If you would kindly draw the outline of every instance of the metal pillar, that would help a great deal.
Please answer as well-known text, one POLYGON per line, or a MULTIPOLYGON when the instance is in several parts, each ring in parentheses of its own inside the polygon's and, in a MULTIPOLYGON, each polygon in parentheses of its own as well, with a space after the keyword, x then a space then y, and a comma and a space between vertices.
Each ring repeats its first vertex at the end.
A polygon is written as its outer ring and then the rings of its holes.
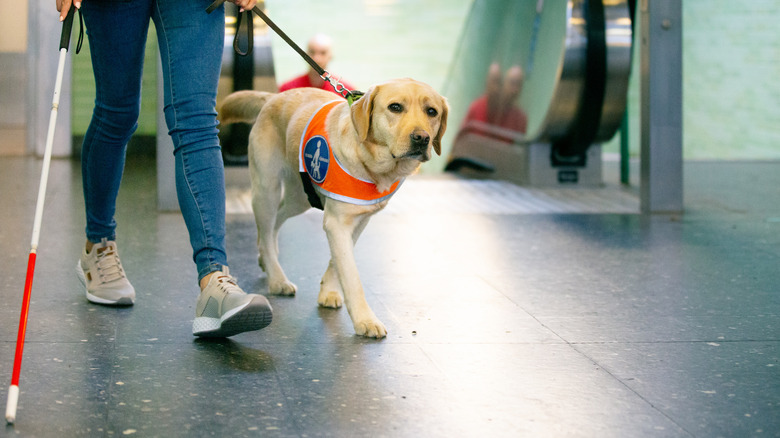
POLYGON ((682 13, 681 0, 641 0, 641 167, 640 208, 643 213, 678 213, 683 211, 682 130, 682 13))
MULTIPOLYGON (((52 107, 52 99, 58 67, 58 54, 62 26, 54 2, 29 1, 28 6, 28 33, 27 66, 28 77, 27 88, 27 143, 26 148, 28 153, 43 157, 52 107)), ((72 58, 75 54, 75 46, 67 55, 60 96, 57 122, 52 149, 52 157, 69 157, 72 153, 71 120, 72 58)), ((78 32, 78 24, 72 27, 78 32)))

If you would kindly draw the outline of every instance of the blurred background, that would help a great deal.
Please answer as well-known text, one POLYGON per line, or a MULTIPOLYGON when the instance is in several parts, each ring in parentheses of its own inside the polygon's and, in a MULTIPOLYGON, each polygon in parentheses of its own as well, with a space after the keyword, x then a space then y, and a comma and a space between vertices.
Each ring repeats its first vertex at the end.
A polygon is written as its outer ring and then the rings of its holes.
MULTIPOLYGON (((334 57, 327 69, 360 89, 391 78, 410 77, 426 82, 448 97, 453 108, 451 123, 460 123, 471 100, 483 91, 487 72, 484 60, 517 50, 518 54, 528 47, 511 47, 512 38, 532 32, 534 1, 522 2, 532 6, 525 11, 512 11, 514 23, 506 24, 506 2, 495 0, 345 0, 337 2, 267 0, 264 9, 302 47, 316 31, 332 35, 334 57)), ((780 3, 772 0, 683 1, 683 95, 684 156, 686 160, 780 160, 780 80, 780 36, 775 27, 780 15, 780 3)), ((33 150, 27 130, 30 82, 35 78, 34 66, 26 55, 30 49, 49 53, 48 47, 31 47, 37 38, 27 36, 31 20, 57 20, 53 3, 31 9, 29 0, 0 0, 0 134, 0 155, 26 155, 33 150), (27 17, 32 11, 41 17, 27 17)), ((78 150, 78 140, 88 126, 94 95, 88 43, 81 54, 72 57, 71 91, 72 150, 78 150)), ((150 26, 142 112, 138 130, 130 151, 152 147, 156 126, 156 42, 154 27, 150 26)), ((307 71, 306 63, 276 35, 269 36, 276 84, 307 71)), ((627 99, 629 152, 635 157, 639 150, 639 117, 638 56, 634 54, 627 99)), ((424 172, 441 172, 456 132, 453 124, 445 140, 445 154, 425 165, 424 172)), ((620 133, 603 145, 603 155, 618 154, 620 133)), ((50 100, 51 90, 40 91, 50 100)), ((56 48, 51 48, 51 59, 56 58, 56 48)), ((524 90, 529 97, 535 90, 524 90)), ((533 120, 533 109, 526 109, 533 120)), ((557 2, 547 0, 551 7, 557 2)))

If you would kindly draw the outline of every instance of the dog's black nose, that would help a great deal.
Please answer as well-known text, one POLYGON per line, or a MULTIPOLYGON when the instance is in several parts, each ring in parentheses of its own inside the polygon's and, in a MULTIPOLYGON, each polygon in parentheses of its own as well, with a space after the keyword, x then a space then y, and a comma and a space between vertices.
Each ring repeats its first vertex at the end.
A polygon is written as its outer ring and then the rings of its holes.
POLYGON ((427 146, 430 141, 430 137, 428 133, 424 131, 415 131, 410 135, 411 141, 413 146, 427 146))

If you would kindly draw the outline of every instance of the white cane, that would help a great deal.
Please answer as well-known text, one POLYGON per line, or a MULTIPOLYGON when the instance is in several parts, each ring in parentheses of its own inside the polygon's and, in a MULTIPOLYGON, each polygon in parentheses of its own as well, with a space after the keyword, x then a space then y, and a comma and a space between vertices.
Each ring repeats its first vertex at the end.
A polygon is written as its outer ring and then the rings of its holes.
POLYGON ((60 45, 60 54, 46 142, 40 182, 32 232, 31 249, 29 255, 19 327, 16 346, 11 384, 9 388, 6 412, 6 420, 10 425, 15 422, 19 393, 19 381, 23 351, 36 257, 45 198, 53 142, 62 81, 74 15, 76 7, 71 7, 63 23, 60 45))

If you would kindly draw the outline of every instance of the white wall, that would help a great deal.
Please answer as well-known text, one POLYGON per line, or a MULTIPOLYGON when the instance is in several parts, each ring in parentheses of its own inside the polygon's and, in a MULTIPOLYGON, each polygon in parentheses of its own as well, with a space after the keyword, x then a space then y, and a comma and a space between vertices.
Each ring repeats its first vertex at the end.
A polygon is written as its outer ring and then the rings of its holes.
MULTIPOLYGON (((27 28, 28 24, 28 0, 0 0, 0 156, 7 155, 21 155, 25 153, 26 135, 25 131, 26 111, 25 95, 27 71, 25 54, 28 42, 27 28)), ((53 9, 55 2, 51 2, 53 9)))
MULTIPOLYGON (((2 31, 0 34, 0 52, 4 52, 21 53, 25 52, 27 46, 28 0, 0 0, 0 28, 2 31)), ((53 0, 50 5, 54 8, 53 0)))

